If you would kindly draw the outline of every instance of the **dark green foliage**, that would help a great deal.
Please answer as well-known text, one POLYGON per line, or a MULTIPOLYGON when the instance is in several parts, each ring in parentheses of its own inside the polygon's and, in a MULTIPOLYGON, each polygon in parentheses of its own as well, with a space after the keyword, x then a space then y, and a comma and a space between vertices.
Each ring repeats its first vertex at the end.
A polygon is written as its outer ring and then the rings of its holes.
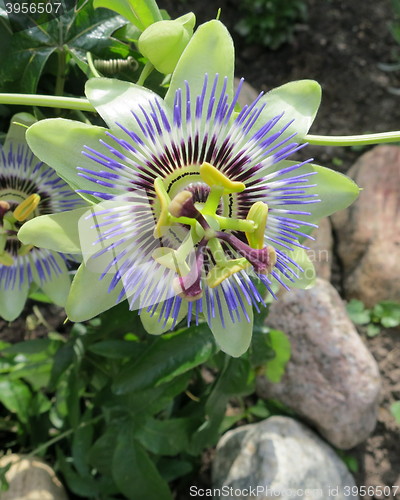
POLYGON ((300 22, 304 22, 307 16, 307 10, 305 0, 243 0, 240 4, 240 20, 235 26, 235 30, 245 39, 247 43, 254 43, 266 46, 272 49, 276 49, 284 43, 292 40, 293 34, 296 28, 296 24, 300 22))
POLYGON ((138 315, 130 312, 124 303, 88 323, 73 325, 68 338, 51 332, 46 339, 36 339, 12 345, 2 343, 0 363, 0 430, 7 448, 45 456, 60 471, 68 489, 76 495, 88 499, 109 500, 113 498, 142 499, 172 499, 169 482, 196 473, 200 456, 204 449, 215 445, 221 433, 239 421, 249 422, 270 416, 270 409, 266 403, 248 396, 254 393, 256 373, 270 370, 275 379, 282 372, 288 356, 273 352, 284 334, 268 330, 264 325, 265 314, 256 319, 253 343, 249 353, 238 359, 229 357, 219 351, 206 324, 200 324, 158 337, 144 333, 138 315), (227 406, 236 411, 226 416, 227 406))

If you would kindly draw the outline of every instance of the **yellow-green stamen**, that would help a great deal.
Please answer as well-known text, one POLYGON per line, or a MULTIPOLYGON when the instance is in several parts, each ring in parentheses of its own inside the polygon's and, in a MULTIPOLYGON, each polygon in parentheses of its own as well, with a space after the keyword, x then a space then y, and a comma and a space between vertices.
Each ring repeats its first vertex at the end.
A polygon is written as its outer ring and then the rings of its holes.
POLYGON ((264 246, 264 237, 268 216, 268 205, 265 203, 260 201, 253 204, 250 209, 247 215, 247 220, 253 222, 255 227, 253 231, 250 232, 246 230, 245 234, 249 244, 253 248, 258 249, 262 249, 264 246))
POLYGON ((13 213, 14 218, 19 222, 22 222, 28 219, 34 212, 38 206, 40 202, 41 198, 38 194, 32 194, 21 203, 16 208, 13 213))

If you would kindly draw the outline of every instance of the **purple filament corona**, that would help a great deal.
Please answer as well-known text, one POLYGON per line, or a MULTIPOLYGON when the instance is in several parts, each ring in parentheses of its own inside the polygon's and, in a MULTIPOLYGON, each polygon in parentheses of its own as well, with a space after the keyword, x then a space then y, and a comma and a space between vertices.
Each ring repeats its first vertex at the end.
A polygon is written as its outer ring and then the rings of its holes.
MULTIPOLYGON (((176 324, 183 304, 188 308, 188 324, 193 320, 197 325, 200 312, 211 322, 218 319, 224 327, 228 322, 248 321, 247 306, 258 308, 264 302, 253 281, 259 280, 273 296, 271 285, 274 280, 286 287, 285 280, 294 281, 303 271, 290 254, 296 248, 305 248, 297 239, 308 237, 304 228, 315 226, 303 219, 309 215, 308 206, 319 201, 318 196, 307 191, 317 185, 310 182, 314 171, 295 173, 310 161, 289 164, 285 159, 305 146, 294 141, 295 134, 288 134, 288 128, 293 122, 284 122, 284 112, 262 123, 261 119, 269 104, 260 97, 236 114, 235 110, 242 83, 230 102, 227 92, 227 79, 209 79, 206 74, 200 95, 193 95, 188 84, 177 91, 172 109, 168 109, 161 99, 149 93, 149 101, 131 111, 132 125, 117 123, 116 131, 107 133, 98 148, 85 147, 83 154, 93 162, 93 168, 78 167, 79 175, 93 183, 93 188, 81 191, 113 204, 112 208, 98 208, 90 228, 97 233, 90 261, 95 265, 106 255, 109 259, 100 270, 102 280, 107 273, 114 273, 109 290, 120 287, 119 299, 128 298, 131 309, 145 310, 152 315, 157 314, 162 324, 176 324), (231 181, 243 183, 246 189, 227 197, 226 215, 235 220, 244 220, 253 204, 262 200, 269 208, 264 244, 275 249, 277 262, 269 276, 262 272, 268 263, 266 253, 259 249, 251 269, 237 271, 212 288, 207 285, 205 277, 215 264, 212 252, 202 248, 201 259, 196 242, 191 255, 190 273, 183 278, 151 257, 156 248, 169 247, 178 251, 189 228, 170 226, 165 237, 158 239, 154 237, 154 226, 157 221, 155 180, 162 178, 167 194, 185 189, 192 193, 194 202, 204 203, 209 186, 202 186, 198 169, 206 161, 231 181), (187 301, 176 293, 176 279, 187 286, 188 294, 203 294, 197 300, 187 301)), ((243 233, 227 230, 219 234, 227 258, 234 259, 248 254, 248 246, 243 233)))

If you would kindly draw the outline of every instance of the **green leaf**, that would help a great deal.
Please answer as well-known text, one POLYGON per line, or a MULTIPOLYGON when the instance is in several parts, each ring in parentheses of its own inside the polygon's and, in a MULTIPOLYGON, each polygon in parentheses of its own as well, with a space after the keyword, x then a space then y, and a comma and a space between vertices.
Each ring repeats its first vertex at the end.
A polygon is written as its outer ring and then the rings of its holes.
POLYGON ((367 336, 371 337, 375 337, 377 335, 381 332, 381 329, 379 325, 373 324, 371 323, 367 325, 367 336))
POLYGON ((216 444, 224 418, 227 403, 230 398, 249 394, 254 392, 254 373, 248 360, 242 358, 238 359, 225 357, 226 363, 222 372, 219 376, 205 404, 205 413, 206 417, 204 422, 194 434, 193 434, 189 449, 191 453, 196 454, 200 453, 206 446, 212 446, 216 444))
POLYGON ((89 451, 92 444, 93 437, 94 431, 93 425, 86 425, 84 426, 80 426, 75 430, 72 441, 72 449, 71 447, 73 461, 74 465, 78 472, 82 476, 90 476, 89 461, 89 451))
POLYGON ((105 427, 105 432, 98 438, 90 449, 88 455, 88 460, 90 464, 102 474, 107 475, 111 475, 112 467, 113 455, 116 445, 120 426, 114 422, 112 422, 105 427))
POLYGON ((157 463, 158 468, 162 477, 169 482, 179 478, 190 473, 193 469, 193 465, 189 461, 185 460, 176 459, 168 458, 161 458, 157 463))
POLYGON ((179 418, 164 420, 160 420, 148 417, 142 426, 138 427, 135 433, 136 439, 149 451, 157 455, 163 455, 172 456, 177 454, 186 450, 189 440, 189 436, 193 428, 193 422, 188 418, 179 418))
POLYGON ((56 387, 60 378, 67 369, 72 365, 74 358, 74 350, 72 341, 71 341, 61 347, 54 355, 49 384, 49 390, 55 390, 56 387))
POLYGON ((139 360, 129 364, 117 377, 113 385, 113 391, 117 394, 123 394, 132 391, 137 391, 165 383, 199 365, 208 360, 217 350, 207 325, 196 326, 157 338, 139 360))
MULTIPOLYGON (((77 3, 76 9, 71 9, 58 18, 14 33, 8 39, 8 48, 3 47, 4 56, 0 68, 0 91, 35 93, 41 76, 49 59, 52 54, 61 52, 61 58, 64 50, 84 54, 88 51, 100 56, 112 56, 112 51, 124 45, 117 40, 111 38, 111 34, 127 22, 122 18, 104 10, 95 11, 91 2, 83 1, 77 3)), ((0 40, 5 37, 3 25, 0 29, 0 40)))
POLYGON ((55 214, 38 216, 23 224, 18 233, 18 238, 25 244, 29 244, 59 252, 75 254, 81 252, 78 227, 78 220, 87 212, 89 207, 84 207, 69 211, 55 214))
POLYGON ((57 454, 58 464, 62 474, 69 489, 75 494, 81 497, 89 499, 98 497, 100 493, 100 489, 95 480, 90 476, 83 477, 77 473, 66 459, 60 448, 57 446, 57 454))
POLYGON ((391 413, 394 417, 398 425, 399 424, 400 426, 400 401, 397 401, 391 404, 390 411, 391 413))
POLYGON ((33 340, 28 340, 21 342, 16 343, 7 348, 2 353, 8 355, 11 354, 20 354, 29 355, 47 352, 52 342, 48 339, 31 339, 33 340))
MULTIPOLYGON (((169 88, 165 97, 166 104, 172 109, 174 101, 176 90, 185 88, 185 81, 189 83, 192 101, 201 94, 204 82, 204 78, 206 73, 208 74, 209 82, 214 80, 216 74, 219 74, 220 78, 217 88, 217 93, 222 87, 224 78, 227 77, 227 91, 228 99, 232 100, 233 94, 234 60, 234 48, 232 39, 227 29, 220 21, 213 20, 201 25, 200 25, 189 42, 178 62, 172 77, 169 88)), ((205 103, 211 91, 209 88, 205 103)))
POLYGON ((289 339, 284 333, 278 330, 271 330, 269 334, 271 346, 275 352, 275 358, 268 362, 265 369, 265 375, 271 382, 278 383, 284 374, 286 365, 290 358, 291 354, 291 348, 289 339))
POLYGON ((121 492, 129 499, 135 500, 139 499, 154 500, 172 500, 172 496, 167 484, 161 477, 154 463, 142 447, 134 437, 134 432, 133 425, 123 427, 118 435, 117 444, 113 457, 112 474, 115 481, 121 492))
POLYGON ((260 99, 258 106, 265 104, 265 107, 251 129, 258 130, 269 121, 275 117, 284 113, 283 117, 279 121, 271 130, 269 134, 277 132, 285 125, 294 120, 294 121, 279 137, 280 142, 294 133, 297 133, 293 141, 302 142, 313 122, 317 113, 321 100, 321 87, 316 81, 310 80, 301 80, 287 83, 270 91, 260 99))
POLYGON ((252 415, 257 416, 255 417, 262 419, 266 419, 269 415, 270 417, 270 412, 266 406, 266 402, 260 399, 259 399, 256 404, 248 408, 248 412, 252 415))
POLYGON ((103 7, 115 11, 124 17, 142 31, 148 26, 154 22, 162 20, 161 14, 155 1, 153 0, 94 0, 93 4, 95 8, 103 7))
POLYGON ((371 320, 371 314, 370 310, 366 309, 364 305, 361 301, 355 299, 351 299, 347 306, 346 305, 347 312, 350 318, 355 324, 364 325, 368 324, 371 320))
POLYGON ((106 358, 115 359, 123 359, 128 357, 132 359, 136 358, 144 352, 145 346, 139 342, 135 342, 120 340, 105 340, 93 344, 88 347, 89 351, 106 358))
POLYGON ((28 386, 21 380, 10 380, 1 376, 0 381, 0 402, 10 411, 16 414, 22 423, 26 423, 28 422, 30 406, 32 398, 31 392, 28 386))

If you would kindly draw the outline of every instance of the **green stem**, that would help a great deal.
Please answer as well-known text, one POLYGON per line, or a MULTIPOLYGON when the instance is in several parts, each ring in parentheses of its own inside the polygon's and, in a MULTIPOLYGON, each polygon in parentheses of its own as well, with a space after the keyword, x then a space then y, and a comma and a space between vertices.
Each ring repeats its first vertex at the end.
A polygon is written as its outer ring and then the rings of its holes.
POLYGON ((382 143, 396 142, 400 142, 400 131, 395 131, 389 132, 371 134, 367 134, 348 136, 330 136, 308 135, 305 136, 305 141, 311 145, 328 146, 345 146, 366 145, 370 145, 382 143))
POLYGON ((66 67, 66 55, 64 51, 65 50, 59 50, 58 53, 58 64, 56 81, 55 88, 55 95, 58 96, 62 96, 64 92, 65 79, 66 67))
POLYGON ((81 98, 75 98, 52 96, 33 94, 24 94, 0 93, 0 104, 5 104, 48 107, 68 109, 77 109, 82 111, 95 112, 95 108, 90 103, 87 99, 81 98))
POLYGON ((136 83, 138 85, 143 86, 145 81, 152 71, 153 71, 154 67, 150 62, 147 62, 144 67, 136 83))
POLYGON ((24 456, 20 459, 24 458, 34 456, 45 450, 50 446, 76 432, 76 430, 98 422, 99 421, 104 418, 103 415, 101 415, 80 424, 76 429, 72 428, 58 435, 46 442, 40 445, 31 452, 24 456))
POLYGON ((101 77, 100 73, 97 70, 94 63, 92 55, 90 52, 87 52, 86 55, 88 63, 88 65, 94 77, 101 77))

